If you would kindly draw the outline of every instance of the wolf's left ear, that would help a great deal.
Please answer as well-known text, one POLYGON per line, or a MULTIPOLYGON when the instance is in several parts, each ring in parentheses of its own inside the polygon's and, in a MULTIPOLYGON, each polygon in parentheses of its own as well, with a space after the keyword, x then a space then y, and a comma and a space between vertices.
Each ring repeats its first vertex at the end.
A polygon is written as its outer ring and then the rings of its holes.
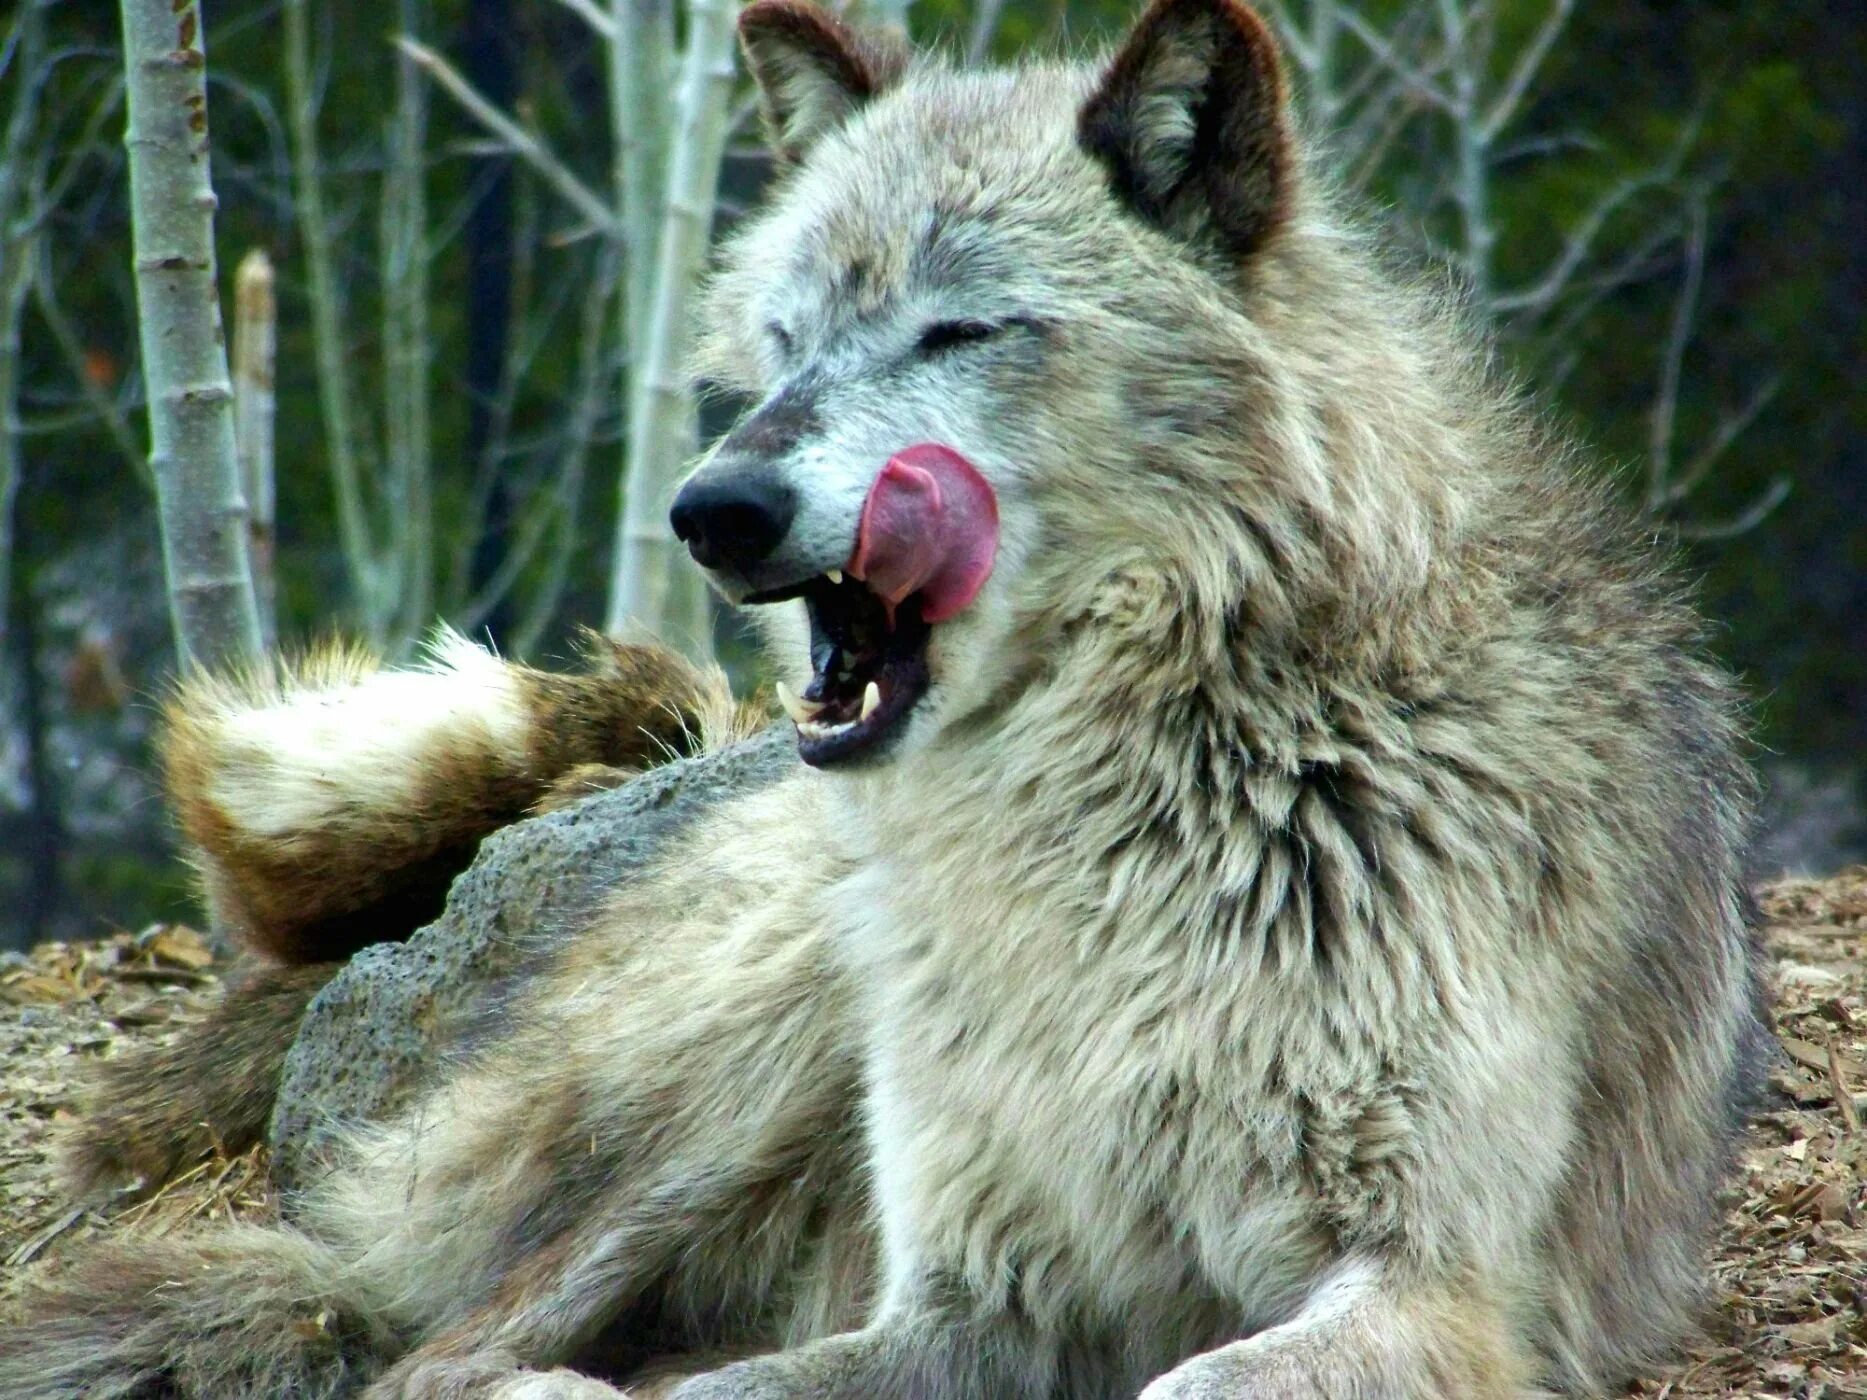
POLYGON ((1259 249, 1287 214, 1295 163, 1277 47, 1263 20, 1238 0, 1155 0, 1134 28, 1079 115, 1081 145, 1108 168, 1115 193, 1140 216, 1170 232, 1195 240, 1215 236, 1227 251, 1241 257, 1259 249))
POLYGON ((824 135, 849 119, 858 108, 896 82, 907 67, 909 52, 905 39, 891 33, 858 31, 808 0, 756 0, 739 15, 738 30, 748 67, 755 81, 768 138, 781 159, 796 163, 824 135))

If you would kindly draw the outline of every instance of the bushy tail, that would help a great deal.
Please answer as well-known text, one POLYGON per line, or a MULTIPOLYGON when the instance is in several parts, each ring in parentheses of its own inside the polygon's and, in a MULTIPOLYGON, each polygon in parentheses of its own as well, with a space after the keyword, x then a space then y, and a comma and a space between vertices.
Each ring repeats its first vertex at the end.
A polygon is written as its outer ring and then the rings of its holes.
POLYGON ((438 914, 448 886, 489 832, 520 817, 570 771, 589 764, 636 770, 694 750, 738 718, 723 679, 661 647, 587 638, 583 672, 557 675, 508 663, 453 632, 441 631, 420 667, 384 670, 368 653, 333 645, 293 665, 274 664, 246 675, 190 680, 167 706, 163 759, 170 799, 183 831, 198 853, 211 912, 236 939, 275 962, 335 961, 371 942, 401 939, 438 914))
POLYGON ((284 1061, 308 1002, 340 965, 313 965, 258 968, 229 988, 224 998, 176 1043, 145 1048, 99 1066, 87 1076, 76 1121, 62 1131, 60 1166, 68 1189, 80 1199, 137 1182, 150 1189, 216 1150, 235 1156, 262 1141, 271 1114, 284 1061))
POLYGON ((400 1340, 383 1322, 383 1304, 346 1289, 346 1272, 334 1252, 295 1231, 237 1224, 194 1236, 124 1239, 91 1251, 59 1272, 42 1271, 0 1323, 0 1394, 11 1400, 153 1400, 238 1400, 242 1396, 322 1400, 355 1393, 400 1350, 400 1340))

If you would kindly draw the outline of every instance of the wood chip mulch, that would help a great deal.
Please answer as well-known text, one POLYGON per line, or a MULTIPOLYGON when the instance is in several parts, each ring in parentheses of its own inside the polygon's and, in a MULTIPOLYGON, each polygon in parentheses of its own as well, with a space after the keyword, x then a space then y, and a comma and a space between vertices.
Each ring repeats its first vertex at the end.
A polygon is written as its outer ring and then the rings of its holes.
POLYGON ((0 1301, 24 1265, 121 1223, 166 1230, 191 1219, 248 1217, 269 1207, 262 1154, 204 1161, 154 1195, 124 1197, 87 1209, 73 1207, 60 1190, 50 1152, 54 1129, 71 1114, 76 1085, 86 1065, 138 1046, 187 1033, 189 1023, 221 991, 214 950, 200 934, 181 925, 156 925, 137 934, 124 933, 92 942, 42 944, 28 954, 0 953, 0 1301))
POLYGON ((1753 1126, 1712 1268, 1721 1303, 1687 1365, 1633 1390, 1646 1397, 1764 1396, 1819 1400, 1867 1400, 1867 1133, 1867 866, 1824 880, 1781 880, 1759 891, 1768 922, 1766 939, 1776 960, 1776 1025, 1784 1053, 1771 1075, 1772 1098, 1753 1126))
MULTIPOLYGON (((1777 881, 1760 890, 1776 967, 1776 1014, 1783 1055, 1771 1074, 1772 1098, 1753 1126, 1712 1268, 1719 1302, 1701 1341, 1675 1369, 1629 1389, 1644 1400, 1691 1400, 1695 1397, 1792 1397, 1796 1400, 1867 1400, 1867 1004, 1867 866, 1826 879, 1777 881)), ((213 951, 200 934, 165 925, 92 943, 43 945, 28 955, 0 955, 0 1298, 24 1265, 72 1249, 101 1230, 132 1227, 165 1231, 201 1219, 262 1218, 273 1210, 262 1153, 207 1159, 154 1196, 74 1210, 60 1195, 48 1150, 53 1127, 70 1109, 75 1079, 85 1064, 161 1037, 185 1034, 188 1020, 220 992, 213 951)))

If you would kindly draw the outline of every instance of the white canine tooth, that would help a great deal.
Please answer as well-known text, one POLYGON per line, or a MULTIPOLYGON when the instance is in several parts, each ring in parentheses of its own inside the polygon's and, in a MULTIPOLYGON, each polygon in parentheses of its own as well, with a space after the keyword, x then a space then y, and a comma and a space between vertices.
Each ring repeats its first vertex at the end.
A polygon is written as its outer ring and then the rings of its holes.
POLYGON ((801 726, 815 717, 823 708, 822 704, 805 700, 793 692, 785 682, 779 680, 775 686, 775 693, 781 705, 790 717, 801 726))
POLYGON ((826 578, 834 585, 840 585, 844 580, 844 575, 841 569, 831 569, 826 571, 826 578))
POLYGON ((881 700, 878 683, 872 680, 865 687, 859 720, 867 721, 879 707, 881 700))

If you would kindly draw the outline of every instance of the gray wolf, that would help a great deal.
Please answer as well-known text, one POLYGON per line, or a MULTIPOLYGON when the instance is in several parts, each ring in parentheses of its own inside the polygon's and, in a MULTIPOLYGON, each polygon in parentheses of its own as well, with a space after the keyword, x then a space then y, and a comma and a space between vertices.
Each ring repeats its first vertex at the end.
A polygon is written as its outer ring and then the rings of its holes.
MULTIPOLYGON (((1444 299, 1385 269, 1303 150, 1266 27, 1235 0, 1157 0, 1108 59, 960 72, 793 0, 758 0, 740 27, 784 177, 724 252, 699 331, 699 370, 755 404, 675 499, 672 523, 725 596, 759 609, 805 760, 795 777, 715 812, 506 1007, 504 1025, 410 1112, 358 1131, 282 1224, 119 1243, 38 1283, 0 1343, 4 1394, 569 1397, 672 1394, 681 1400, 1511 1397, 1608 1391, 1676 1343, 1701 1295, 1701 1251, 1767 1039, 1740 862, 1751 796, 1734 697, 1661 560, 1558 440, 1490 379, 1480 343, 1444 299)), ((369 723, 293 724, 319 711, 297 690, 216 706, 183 700, 193 764, 182 789, 222 891, 297 880, 302 849, 341 863, 369 901, 512 806, 480 799, 486 775, 525 773, 524 800, 569 760, 527 674, 462 651, 437 670, 369 673, 315 702, 369 723)))

